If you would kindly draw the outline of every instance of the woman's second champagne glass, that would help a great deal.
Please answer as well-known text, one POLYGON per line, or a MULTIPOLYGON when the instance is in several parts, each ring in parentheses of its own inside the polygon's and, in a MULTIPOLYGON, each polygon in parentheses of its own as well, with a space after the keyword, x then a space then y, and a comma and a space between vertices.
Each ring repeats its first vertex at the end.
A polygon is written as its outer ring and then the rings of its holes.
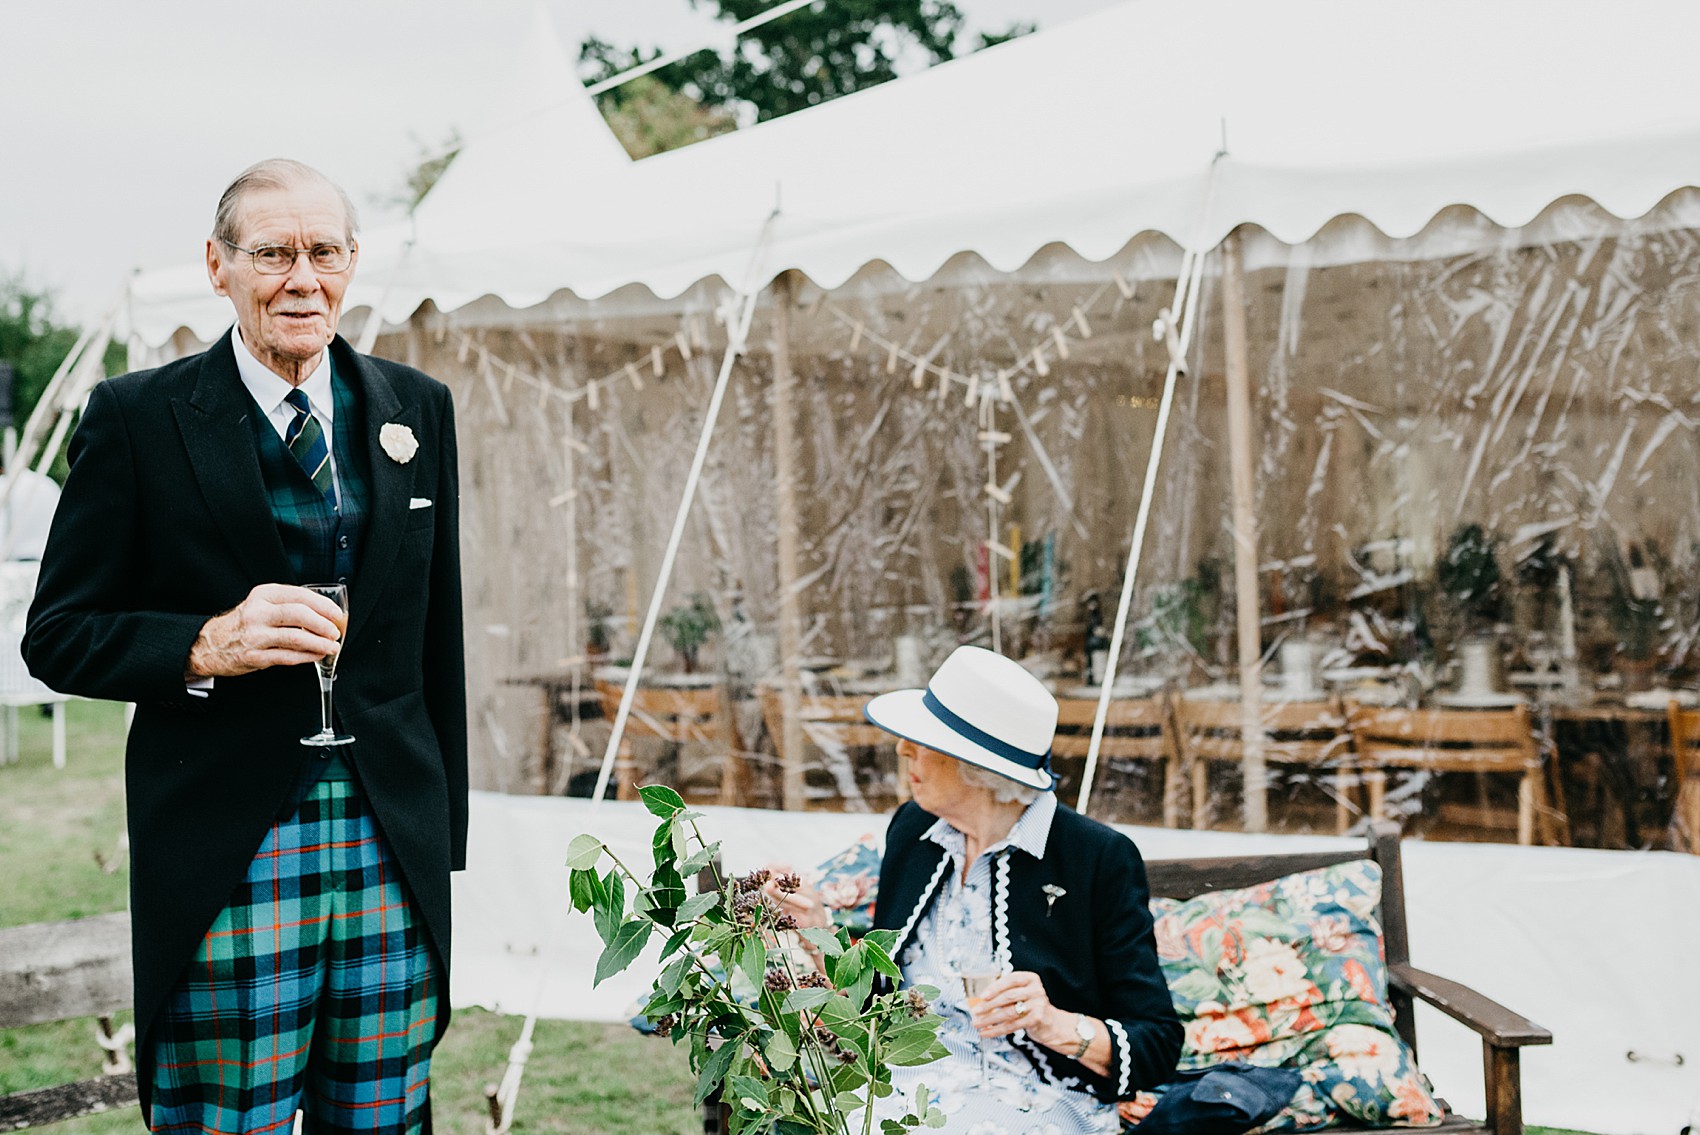
MULTIPOLYGON (((959 972, 963 985, 966 1004, 972 1010, 982 1002, 988 989, 1000 975, 998 971, 989 968, 978 972, 971 972, 966 969, 959 972)), ((977 1044, 979 1060, 981 1086, 986 1088, 988 1081, 988 1068, 987 1043, 982 1037, 977 1044)))
MULTIPOLYGON (((322 726, 318 732, 302 738, 301 743, 308 746, 325 747, 345 745, 353 742, 355 737, 337 731, 334 725, 332 694, 341 646, 339 641, 338 650, 316 661, 319 682, 322 726)), ((348 587, 341 583, 321 584, 304 584, 305 588, 329 599, 344 613, 342 630, 346 634, 346 618, 348 607, 348 587)))

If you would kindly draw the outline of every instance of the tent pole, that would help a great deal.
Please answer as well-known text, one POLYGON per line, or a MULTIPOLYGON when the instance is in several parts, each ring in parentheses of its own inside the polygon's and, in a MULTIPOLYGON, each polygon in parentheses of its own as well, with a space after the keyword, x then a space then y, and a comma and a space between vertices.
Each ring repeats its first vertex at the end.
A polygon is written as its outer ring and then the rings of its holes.
MULTIPOLYGON (((1173 309, 1165 310, 1157 328, 1167 344, 1169 358, 1153 434, 1111 636, 1106 669, 1102 679, 1076 807, 1080 814, 1087 815, 1123 643, 1150 515, 1154 502, 1177 381, 1186 371, 1186 360, 1202 291, 1205 231, 1213 208, 1217 163, 1213 161, 1207 178, 1195 235, 1183 251, 1173 309)), ((1172 805, 1165 799, 1166 817, 1172 805)))
POLYGON ((774 327, 773 374, 776 482, 776 517, 778 528, 778 574, 780 593, 780 621, 782 735, 779 739, 781 752, 782 805, 785 810, 800 810, 804 803, 803 750, 804 739, 801 724, 800 671, 801 629, 797 536, 799 525, 796 501, 794 456, 795 436, 794 377, 790 354, 791 314, 796 294, 796 272, 786 271, 774 283, 774 327))
POLYGON ((1229 427, 1240 689, 1242 708, 1242 750, 1244 827, 1247 832, 1267 831, 1267 774, 1262 699, 1262 646, 1257 574, 1259 561, 1253 475, 1254 463, 1244 277, 1240 234, 1236 229, 1223 241, 1223 295, 1228 423, 1229 427))
POLYGON ((773 226, 779 215, 777 208, 770 216, 752 251, 749 280, 738 295, 735 311, 728 311, 727 342, 694 455, 656 581, 612 727, 592 799, 592 808, 600 808, 615 764, 675 562, 735 362, 746 350, 748 333, 762 286, 758 283, 773 226))

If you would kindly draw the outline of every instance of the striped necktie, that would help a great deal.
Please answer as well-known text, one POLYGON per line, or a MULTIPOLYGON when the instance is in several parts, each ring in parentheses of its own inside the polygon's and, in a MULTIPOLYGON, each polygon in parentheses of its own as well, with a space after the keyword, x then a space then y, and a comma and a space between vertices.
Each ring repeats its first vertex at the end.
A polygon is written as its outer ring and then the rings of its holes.
POLYGON ((291 391, 284 400, 295 409, 295 416, 289 425, 285 438, 285 444, 315 485, 333 507, 338 507, 328 448, 322 427, 312 413, 309 399, 305 392, 298 388, 291 391))

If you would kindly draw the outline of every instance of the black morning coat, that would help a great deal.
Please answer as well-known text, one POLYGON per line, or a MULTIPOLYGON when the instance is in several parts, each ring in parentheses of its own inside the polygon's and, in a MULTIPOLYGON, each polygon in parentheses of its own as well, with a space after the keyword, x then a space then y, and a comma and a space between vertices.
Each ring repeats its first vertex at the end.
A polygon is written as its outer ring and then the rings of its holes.
MULTIPOLYGON (((1010 1042, 1032 1062, 1038 1075, 1056 1086, 1086 1091, 1104 1101, 1124 1099, 1168 1081, 1176 1066, 1183 1035, 1156 954, 1146 872, 1136 845, 1123 835, 1058 804, 1042 860, 1018 849, 1005 849, 993 864, 993 946, 1000 956, 1005 948, 1012 970, 1036 972, 1054 1006, 1101 1019, 1109 1031, 1111 1050, 1108 1076, 1099 1075, 1065 1055, 1039 1045, 1019 1031, 1010 1042), (1053 900, 1045 886, 1063 890, 1053 900)), ((874 926, 901 932, 893 957, 899 957, 943 883, 951 862, 941 846, 922 837, 937 819, 911 801, 898 809, 888 827, 874 926)))
MULTIPOLYGON (((298 743, 320 726, 316 668, 307 664, 218 679, 209 698, 188 694, 183 673, 191 645, 208 617, 238 605, 258 583, 295 581, 264 488, 251 415, 260 412, 240 380, 229 334, 205 353, 97 385, 69 447, 70 469, 49 535, 23 646, 33 674, 58 691, 137 704, 126 761, 139 1074, 145 1115, 151 1077, 150 1032, 175 981, 244 873, 273 821, 292 804, 302 769, 324 752, 298 743)), ((357 738, 349 756, 444 967, 450 955, 450 872, 464 867, 467 826, 466 704, 459 560, 457 460, 449 389, 414 369, 358 354, 339 336, 330 347, 337 376, 354 382, 363 400, 370 499, 363 549, 349 584, 350 614, 334 691, 338 723, 357 738), (388 422, 408 427, 418 450, 405 464, 384 452, 378 434, 388 422)), ((437 1035, 448 1022, 448 997, 441 997, 437 1035)))

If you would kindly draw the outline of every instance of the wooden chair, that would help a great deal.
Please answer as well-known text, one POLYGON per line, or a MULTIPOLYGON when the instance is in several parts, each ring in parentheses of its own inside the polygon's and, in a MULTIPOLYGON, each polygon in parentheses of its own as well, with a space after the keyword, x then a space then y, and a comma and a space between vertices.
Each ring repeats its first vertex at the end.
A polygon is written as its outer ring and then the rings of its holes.
MULTIPOLYGON (((1265 702, 1262 707, 1265 765, 1312 770, 1335 800, 1336 831, 1343 835, 1351 826, 1358 808, 1352 796, 1359 780, 1344 713, 1336 702, 1326 701, 1265 702)), ((1211 817, 1208 777, 1212 764, 1240 765, 1244 759, 1243 708, 1239 702, 1180 698, 1176 705, 1177 731, 1185 761, 1191 766, 1193 828, 1208 829, 1211 817)))
MULTIPOLYGON (((695 741, 710 745, 719 765, 718 790, 712 802, 729 806, 745 803, 750 786, 748 772, 723 688, 717 686, 698 688, 673 688, 638 685, 615 765, 618 799, 638 799, 635 786, 645 773, 631 743, 636 738, 655 738, 679 746, 695 741)), ((624 686, 598 679, 595 684, 605 718, 614 721, 624 693, 624 686)), ((688 783, 680 783, 681 794, 687 796, 688 783)))
POLYGON ((1538 837, 1550 845, 1567 842, 1567 822, 1547 777, 1557 769, 1544 765, 1532 731, 1526 705, 1497 710, 1354 707, 1349 715, 1357 762, 1368 789, 1370 816, 1377 821, 1385 818, 1386 770, 1392 769, 1449 773, 1501 774, 1518 778, 1516 822, 1517 842, 1528 846, 1538 837))
MULTIPOLYGON (((850 750, 864 748, 892 749, 895 766, 895 794, 898 804, 909 799, 901 759, 895 756, 895 737, 867 722, 862 710, 868 700, 867 696, 803 693, 799 699, 799 723, 805 742, 820 751, 823 768, 833 781, 838 795, 848 811, 863 812, 872 810, 857 779, 850 750)), ((785 724, 782 690, 764 684, 759 691, 764 721, 782 764, 793 755, 784 752, 785 724)))
POLYGON ((138 1094, 129 1051, 131 1025, 114 1030, 111 1019, 132 1002, 132 982, 129 915, 118 913, 67 922, 22 926, 0 930, 0 1030, 48 1022, 93 1017, 99 1021, 90 1050, 89 1070, 101 1069, 103 1074, 75 1082, 0 1096, 0 1131, 15 1131, 99 1112, 137 1106, 138 1094))
POLYGON ((1667 713, 1676 792, 1673 820, 1679 845, 1691 853, 1700 854, 1700 758, 1700 710, 1683 708, 1673 699, 1668 704, 1667 713))
MULTIPOLYGON (((1141 698, 1113 698, 1109 703, 1104 733, 1100 747, 1100 759, 1111 769, 1137 761, 1160 762, 1163 769, 1162 821, 1165 827, 1178 827, 1184 783, 1180 757, 1175 741, 1169 698, 1164 694, 1141 698)), ((1086 758, 1098 707, 1097 699, 1058 697, 1058 731, 1053 742, 1053 757, 1061 761, 1086 758)))

